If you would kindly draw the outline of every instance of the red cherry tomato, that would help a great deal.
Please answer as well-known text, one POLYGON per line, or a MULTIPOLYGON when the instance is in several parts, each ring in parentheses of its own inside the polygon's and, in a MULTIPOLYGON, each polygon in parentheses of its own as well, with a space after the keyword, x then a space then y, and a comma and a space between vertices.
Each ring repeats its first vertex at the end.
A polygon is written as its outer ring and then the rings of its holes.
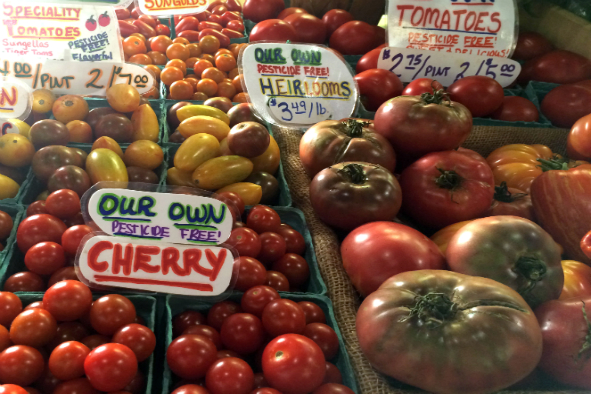
POLYGON ((40 275, 51 275, 56 271, 65 265, 66 261, 64 250, 60 244, 53 242, 42 242, 33 246, 26 252, 24 260, 25 264, 30 271, 40 275))
POLYGON ((43 307, 53 315, 57 321, 73 321, 78 319, 85 315, 90 309, 92 302, 92 294, 89 288, 84 284, 78 281, 70 280, 66 280, 57 283, 48 289, 45 293, 43 299, 43 307))
POLYGON ((354 394, 353 390, 343 385, 339 384, 332 383, 328 383, 322 385, 312 392, 312 394, 354 394))
POLYGON ((241 298, 241 306, 244 312, 252 314, 260 318, 266 305, 270 302, 281 298, 278 292, 274 288, 267 286, 255 286, 246 291, 241 298))
POLYGON ((48 213, 61 219, 65 219, 70 218, 77 214, 81 210, 80 199, 77 193, 68 189, 63 189, 52 192, 46 199, 46 208, 48 213))
POLYGON ((78 281, 78 278, 76 274, 75 267, 69 266, 60 269, 54 272, 50 278, 48 282, 47 286, 50 287, 59 282, 66 280, 73 280, 78 281))
POLYGON ((286 251, 286 243, 283 237, 276 233, 272 232, 265 232, 260 234, 261 248, 258 258, 261 262, 268 266, 275 261, 276 261, 284 256, 286 251))
POLYGON ((310 272, 308 264, 302 256, 292 253, 287 253, 278 260, 273 263, 272 269, 285 275, 289 282, 291 288, 299 288, 307 283, 310 275, 310 272))
POLYGON ((274 339, 266 347, 262 356, 262 367, 265 378, 271 386, 283 392, 287 392, 291 394, 305 394, 309 393, 321 385, 325 375, 325 360, 321 348, 310 339, 301 335, 293 334, 287 334, 274 339))
POLYGON ((215 198, 229 205, 232 204, 238 209, 240 215, 244 214, 245 205, 243 200, 239 194, 232 192, 222 192, 215 194, 215 198))
POLYGON ((355 76, 355 80, 358 84, 362 102, 366 109, 370 111, 375 111, 385 102, 390 99, 401 95, 403 88, 403 84, 395 73, 381 69, 371 69, 360 73, 355 76))
POLYGON ((206 319, 204 315, 197 311, 189 310, 176 315, 173 319, 173 336, 178 336, 182 334, 188 327, 196 325, 200 325, 205 324, 206 319))
POLYGON ((57 324, 55 319, 47 310, 35 308, 21 312, 13 321, 10 327, 10 340, 16 345, 24 345, 39 348, 48 344, 53 338, 57 331, 57 324))
POLYGON ((47 346, 48 349, 54 349, 63 343, 71 341, 75 341, 79 342, 90 334, 82 323, 76 322, 64 322, 57 325, 57 332, 51 341, 47 346))
POLYGON ((329 383, 333 383, 342 384, 342 376, 340 370, 333 364, 327 361, 326 364, 326 373, 323 382, 323 384, 329 383))
POLYGON ((29 392, 21 387, 17 385, 9 384, 3 384, 5 385, 0 385, 0 394, 28 394, 29 392))
POLYGON ((217 357, 217 350, 214 344, 208 338, 198 335, 183 335, 173 340, 168 347, 166 354, 166 358, 168 365, 173 373, 184 379, 199 379, 204 377, 210 365, 216 361, 217 357))
POLYGON ((248 215, 246 224, 250 228, 260 234, 264 232, 277 232, 281 224, 281 220, 277 212, 273 209, 267 206, 261 205, 257 205, 251 209, 248 215))
POLYGON ((174 390, 171 394, 211 394, 207 389, 201 386, 193 384, 188 384, 179 387, 174 390))
POLYGON ((312 323, 307 325, 301 334, 313 340, 322 350, 326 360, 331 360, 337 355, 339 347, 338 337, 335 331, 328 325, 321 323, 312 323))
POLYGON ((266 332, 273 337, 276 337, 285 334, 301 334, 306 326, 306 320, 305 315, 301 307, 294 301, 286 299, 279 299, 268 303, 263 310, 262 318, 262 322, 266 332))
POLYGON ((289 291, 290 289, 289 282, 286 276, 279 272, 270 270, 268 272, 267 270, 265 285, 273 288, 278 291, 289 291))
POLYGON ((69 380, 78 378, 84 376, 84 362, 90 351, 90 349, 82 343, 73 341, 63 343, 54 349, 50 356, 48 363, 48 366, 52 374, 57 378, 61 380, 69 380))
POLYGON ((25 271, 14 274, 8 278, 6 280, 4 284, 4 290, 10 292, 24 291, 28 292, 45 291, 46 287, 43 278, 37 274, 29 271, 25 271))
POLYGON ((48 212, 46 208, 46 205, 45 200, 37 200, 39 201, 35 201, 29 205, 26 211, 26 215, 27 217, 39 214, 48 214, 48 212))
POLYGON ((419 96, 424 93, 428 93, 432 94, 436 91, 444 89, 443 85, 437 81, 429 78, 419 78, 409 83, 403 90, 402 95, 415 96, 419 96))
POLYGON ((91 335, 84 338, 83 338, 81 342, 91 350, 92 350, 104 344, 110 343, 111 338, 103 335, 95 334, 96 335, 91 335))
POLYGON ((260 348, 264 341, 265 335, 261 321, 258 317, 248 313, 239 313, 229 316, 223 323, 220 332, 222 342, 225 347, 242 355, 246 355, 254 353, 260 348))
POLYGON ((95 300, 90 309, 90 319, 92 326, 99 334, 106 335, 112 335, 122 327, 128 324, 133 323, 136 317, 136 312, 135 307, 129 299, 119 294, 110 294, 95 300))
MULTIPOLYGON (((189 327, 184 331, 183 331, 182 335, 201 335, 211 340, 214 344, 218 350, 223 348, 221 337, 218 331, 212 327, 205 325, 194 325, 189 327)), ((218 352, 218 359, 219 357, 219 350, 218 352)))
POLYGON ((286 253, 294 253, 299 255, 303 255, 305 251, 305 241, 301 233, 296 230, 289 228, 281 227, 276 231, 276 232, 282 236, 286 242, 286 253))
POLYGON ((132 323, 122 327, 113 335, 112 342, 124 345, 131 349, 134 353, 139 363, 149 358, 153 353, 156 346, 156 338, 154 332, 149 328, 143 325, 132 323))
POLYGON ((514 52, 512 58, 516 60, 529 60, 543 55, 553 50, 553 46, 552 43, 540 34, 533 32, 520 32, 518 38, 517 44, 514 52))
POLYGON ((565 128, 570 128, 580 119, 591 113, 591 87, 580 83, 576 84, 560 85, 549 92, 542 101, 541 106, 541 111, 555 126, 565 128))
POLYGON ((206 379, 206 387, 214 394, 249 394, 254 385, 254 374, 250 366, 244 361, 238 358, 224 358, 218 360, 211 365, 207 372, 206 379))
POLYGON ((326 318, 324 313, 322 309, 316 304, 310 301, 301 301, 297 304, 303 309, 306 319, 306 324, 317 323, 326 323, 326 318))
POLYGON ((494 79, 484 76, 470 76, 461 79, 452 84, 448 89, 451 100, 461 103, 469 109, 473 117, 484 117, 490 115, 494 112, 503 104, 504 96, 504 92, 502 86, 494 79))
POLYGON ((288 41, 296 41, 297 37, 297 33, 293 26, 283 20, 277 19, 270 19, 257 23, 252 31, 249 38, 250 42, 265 41, 278 41, 283 42, 288 41))
POLYGON ((159 35, 170 36, 171 32, 169 27, 167 26, 162 24, 158 24, 155 28, 156 34, 159 35))
POLYGON ((58 380, 54 390, 51 394, 79 394, 77 393, 86 394, 100 394, 100 392, 93 387, 87 377, 62 382, 58 380))
POLYGON ((15 345, 4 350, 0 355, 0 382, 7 384, 13 384, 21 386, 27 386, 31 384, 41 377, 44 369, 44 360, 42 354, 36 349, 32 347, 21 345, 15 345))
POLYGON ((340 9, 332 9, 326 12, 322 18, 322 20, 326 27, 328 36, 329 37, 341 26, 346 23, 354 20, 353 15, 347 11, 340 9))
POLYGON ((92 233, 92 229, 86 225, 77 225, 67 229, 62 235, 61 244, 67 254, 71 256, 75 256, 82 239, 87 235, 92 233))
POLYGON ((261 241, 257 233, 253 230, 249 228, 242 227, 240 228, 236 228, 232 230, 230 237, 226 242, 230 246, 234 247, 240 256, 247 256, 256 258, 259 254, 261 250, 261 241))
POLYGON ((12 293, 4 291, 5 292, 0 292, 0 325, 5 327, 9 327, 16 316, 20 314, 22 310, 22 303, 19 297, 12 293))
POLYGON ((256 389, 249 394, 282 394, 282 393, 275 389, 267 387, 262 387, 264 388, 260 388, 256 389))
POLYGON ((86 375, 92 386, 98 390, 108 392, 122 390, 130 383, 136 374, 138 367, 137 360, 133 351, 126 346, 115 343, 109 343, 98 347, 91 351, 84 361, 84 370, 86 375))
POLYGON ((213 305, 210 309, 207 316, 207 324, 212 327, 219 331, 220 330, 225 319, 234 314, 243 312, 240 305, 232 301, 223 301, 213 305))
POLYGON ((256 259, 246 256, 242 256, 236 259, 235 266, 238 264, 237 280, 234 286, 234 289, 243 292, 255 286, 264 284, 266 279, 266 270, 264 265, 256 259))
POLYGON ((242 11, 245 19, 248 19, 254 22, 260 22, 265 20, 269 20, 276 17, 285 9, 285 5, 283 0, 247 0, 242 7, 242 11))
POLYGON ((17 243, 20 250, 24 253, 30 248, 37 243, 47 241, 59 243, 61 242, 61 238, 67 227, 61 220, 54 216, 47 214, 40 214, 25 218, 20 224, 17 231, 17 243))

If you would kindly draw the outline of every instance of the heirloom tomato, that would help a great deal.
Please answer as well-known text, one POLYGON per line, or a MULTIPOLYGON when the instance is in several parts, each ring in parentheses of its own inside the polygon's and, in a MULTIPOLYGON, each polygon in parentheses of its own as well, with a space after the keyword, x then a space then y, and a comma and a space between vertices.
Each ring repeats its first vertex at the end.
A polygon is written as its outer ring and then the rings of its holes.
POLYGON ((570 128, 581 118, 591 113, 591 87, 580 84, 570 84, 559 86, 550 91, 543 99, 541 105, 541 111, 555 126, 565 128, 570 128))
POLYGON ((393 220, 400 208, 402 201, 402 194, 399 183, 391 172, 380 166, 361 162, 344 162, 324 169, 315 176, 310 185, 310 199, 313 208, 322 221, 330 225, 343 230, 352 230, 361 225, 369 222, 393 220))
POLYGON ((330 48, 334 49, 344 55, 363 55, 381 44, 376 36, 376 32, 373 26, 363 21, 349 21, 338 27, 330 37, 329 42, 330 48))
POLYGON ((589 349, 591 345, 591 323, 589 319, 591 315, 591 297, 585 296, 562 300, 554 300, 541 305, 535 312, 542 331, 543 345, 542 357, 539 366, 542 371, 548 374, 561 383, 589 390, 591 386, 591 358, 589 358, 589 349))
POLYGON ((312 177, 322 170, 334 164, 350 161, 360 161, 379 165, 392 172, 395 168, 396 158, 394 150, 388 141, 379 134, 375 133, 374 127, 371 121, 364 122, 353 119, 344 119, 340 121, 330 120, 319 122, 306 131, 300 142, 299 151, 301 161, 308 175, 312 177))
MULTIPOLYGON (((357 63, 355 71, 357 75, 358 74, 371 69, 377 69, 378 65, 378 59, 382 50, 386 45, 384 44, 375 48, 363 55, 357 63)), ((334 11, 339 11, 338 9, 334 11)))
POLYGON ((460 222, 447 226, 433 234, 430 238, 437 246, 443 255, 445 256, 446 252, 449 242, 458 231, 464 226, 473 220, 469 220, 460 222))
POLYGON ((504 92, 502 86, 495 80, 489 77, 483 76, 468 76, 453 83, 448 89, 451 100, 458 102, 466 106, 470 111, 473 117, 482 117, 490 115, 498 109, 503 104, 504 96, 504 92))
POLYGON ((527 122, 537 122, 539 119, 539 113, 537 108, 533 102, 525 98, 517 96, 504 96, 503 102, 497 110, 491 114, 491 119, 514 122, 518 121, 527 122))
POLYGON ((535 216, 530 195, 514 188, 508 188, 505 182, 502 182, 500 186, 495 186, 494 200, 491 206, 484 216, 513 215, 534 221, 535 216))
POLYGON ((397 153, 407 163, 431 152, 454 149, 460 146, 470 134, 472 127, 472 116, 470 112, 464 105, 449 100, 442 91, 438 91, 433 94, 423 94, 419 96, 402 96, 394 98, 386 102, 377 110, 374 122, 376 132, 387 138, 397 153))
POLYGON ((531 186, 531 197, 536 217, 541 226, 563 247, 566 255, 570 258, 591 265, 591 258, 587 257, 580 247, 581 240, 591 229, 591 223, 588 219, 591 215, 591 165, 586 164, 567 170, 557 170, 547 171, 535 179, 531 186))
POLYGON ((564 283, 564 276, 561 264, 560 249, 549 234, 536 224, 526 219, 513 216, 492 216, 473 221, 460 229, 450 241, 446 253, 447 261, 451 270, 463 274, 493 279, 516 290, 533 309, 542 303, 559 297, 564 283))
POLYGON ((32 164, 32 170, 36 177, 43 182, 46 182, 58 168, 68 165, 74 165, 83 168, 85 164, 73 149, 65 146, 52 145, 50 146, 44 147, 37 151, 33 157, 32 164))
POLYGON ((545 82, 561 84, 567 84, 576 82, 591 78, 591 61, 581 55, 565 50, 554 50, 538 57, 531 59, 523 65, 522 70, 517 80, 520 83, 526 83, 531 80, 545 82))
POLYGON ((466 220, 472 219, 482 216, 492 204, 494 193, 494 178, 491 170, 483 158, 473 151, 464 149, 431 153, 418 160, 402 172, 400 179, 400 184, 403 191, 403 197, 402 210, 418 223, 430 228, 439 229, 451 224, 466 220))
POLYGON ((591 295, 591 267, 578 261, 570 260, 564 260, 561 262, 564 273, 564 285, 561 293, 559 299, 563 300, 571 298, 590 297, 591 295))
POLYGON ((389 278, 379 289, 364 300, 357 313, 357 333, 362 351, 377 370, 400 381, 434 393, 493 393, 523 379, 537 366, 542 350, 542 336, 534 313, 520 295, 510 288, 493 280, 440 270, 422 270, 402 273, 389 278))
POLYGON ((367 70, 357 74, 354 78, 358 85, 362 103, 367 110, 371 111, 375 111, 385 102, 390 99, 401 95, 403 88, 403 84, 395 73, 382 69, 375 69, 367 70))
POLYGON ((284 18, 283 20, 293 26, 297 34, 296 41, 304 43, 309 43, 324 44, 327 37, 327 29, 322 20, 312 15, 305 13, 295 13, 284 18))
POLYGON ((591 113, 583 117, 575 122, 567 138, 567 153, 569 158, 580 160, 587 160, 591 159, 591 113))
POLYGON ((252 30, 249 38, 250 42, 265 41, 297 41, 297 33, 293 26, 283 20, 277 19, 267 19, 257 24, 252 30))
POLYGON ((362 296, 366 296, 378 289, 381 284, 392 276, 406 271, 428 269, 445 269, 445 261, 437 246, 427 237, 413 228, 395 222, 374 222, 363 225, 352 231, 344 240, 341 245, 341 250, 343 265, 354 286, 362 296))
POLYGON ((353 21, 354 19, 353 15, 347 11, 342 9, 331 9, 324 14, 322 18, 323 22, 326 26, 328 37, 330 37, 334 31, 344 24, 350 21, 353 21))
POLYGON ((244 4, 242 9, 245 19, 248 19, 254 22, 259 22, 275 18, 285 9, 285 3, 281 0, 247 0, 244 4))
POLYGON ((540 56, 552 51, 553 47, 552 43, 539 33, 533 32, 520 32, 518 38, 516 47, 512 56, 513 59, 526 61, 540 56))

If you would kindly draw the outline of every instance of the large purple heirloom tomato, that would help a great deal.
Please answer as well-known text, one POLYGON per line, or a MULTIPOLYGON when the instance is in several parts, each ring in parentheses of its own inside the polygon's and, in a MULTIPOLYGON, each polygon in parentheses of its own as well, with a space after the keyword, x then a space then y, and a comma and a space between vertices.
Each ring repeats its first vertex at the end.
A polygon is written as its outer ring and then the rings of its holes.
POLYGON ((379 371, 400 381, 433 393, 450 394, 475 394, 492 393, 516 383, 532 372, 538 363, 542 352, 542 334, 535 315, 520 295, 509 287, 490 279, 470 276, 444 270, 422 270, 401 273, 388 279, 380 288, 365 299, 358 312, 356 323, 357 333, 362 351, 372 365, 379 371))

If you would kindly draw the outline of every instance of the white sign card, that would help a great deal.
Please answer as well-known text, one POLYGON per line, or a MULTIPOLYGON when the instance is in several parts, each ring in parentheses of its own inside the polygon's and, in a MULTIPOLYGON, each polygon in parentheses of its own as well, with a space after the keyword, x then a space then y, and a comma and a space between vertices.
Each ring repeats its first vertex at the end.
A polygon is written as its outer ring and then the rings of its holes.
POLYGON ((8 75, 17 79, 34 89, 48 89, 57 94, 71 94, 105 96, 108 88, 115 84, 125 83, 134 86, 140 94, 146 93, 157 87, 154 75, 140 65, 124 63, 100 62, 87 62, 81 63, 69 61, 46 60, 41 62, 23 60, 13 56, 4 56, 0 61, 0 74, 8 75))
POLYGON ((224 242, 229 238, 233 223, 233 217, 227 205, 220 201, 212 198, 199 196, 167 193, 159 193, 113 188, 97 189, 90 197, 87 206, 89 217, 86 222, 91 221, 102 231, 112 235, 137 239, 189 244, 216 245, 224 242))
POLYGON ((517 16, 515 0, 388 0, 388 45, 391 47, 428 50, 441 52, 500 57, 509 57, 515 48, 517 36, 517 16))
POLYGON ((145 239, 131 240, 113 236, 100 236, 88 237, 77 255, 77 264, 81 280, 91 286, 106 286, 183 295, 202 296, 216 296, 226 291, 230 285, 235 257, 229 249, 213 246, 181 245, 164 242, 151 242, 145 239))
POLYGON ((113 7, 104 7, 89 5, 67 5, 56 3, 39 3, 24 1, 2 0, 2 14, 0 52, 4 57, 8 56, 13 59, 25 56, 34 56, 40 59, 46 59, 69 60, 79 62, 95 62, 99 61, 124 62, 118 21, 113 7))
POLYGON ((511 85, 517 78, 521 70, 521 64, 511 59, 496 57, 491 57, 443 52, 436 52, 424 50, 388 47, 382 50, 378 59, 378 68, 388 70, 397 74, 401 81, 407 83, 419 78, 430 78, 436 80, 445 86, 449 86, 459 79, 476 75, 487 76, 496 80, 504 87, 511 85))
POLYGON ((257 113, 271 123, 289 126, 305 126, 329 119, 338 119, 350 117, 354 113, 359 97, 358 89, 352 74, 343 58, 328 48, 317 45, 277 43, 266 43, 249 44, 241 53, 239 62, 242 74, 244 74, 244 86, 257 113))
MULTIPOLYGON (((27 85, 16 79, 7 77, 0 77, 0 119, 26 119, 32 109, 33 101, 32 91, 27 85)), ((2 135, 7 133, 8 126, 3 121, 2 130, 2 135)), ((18 134, 18 127, 16 132, 18 134)))
POLYGON ((181 15, 198 13, 206 10, 208 6, 213 0, 136 0, 141 12, 148 15, 181 15))

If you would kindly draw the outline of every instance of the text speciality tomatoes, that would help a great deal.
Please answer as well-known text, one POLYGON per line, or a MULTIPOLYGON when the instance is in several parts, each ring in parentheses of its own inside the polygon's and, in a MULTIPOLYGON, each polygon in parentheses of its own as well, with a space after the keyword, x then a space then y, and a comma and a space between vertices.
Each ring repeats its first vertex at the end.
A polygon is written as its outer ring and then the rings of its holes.
POLYGON ((534 314, 522 297, 510 288, 490 279, 469 276, 442 270, 423 270, 402 273, 392 277, 362 302, 357 315, 357 334, 362 351, 372 365, 379 371, 398 380, 430 392, 446 394, 469 393, 491 393, 520 381, 536 367, 542 353, 542 335, 534 314), (494 348, 494 357, 486 356, 491 354, 494 348))

